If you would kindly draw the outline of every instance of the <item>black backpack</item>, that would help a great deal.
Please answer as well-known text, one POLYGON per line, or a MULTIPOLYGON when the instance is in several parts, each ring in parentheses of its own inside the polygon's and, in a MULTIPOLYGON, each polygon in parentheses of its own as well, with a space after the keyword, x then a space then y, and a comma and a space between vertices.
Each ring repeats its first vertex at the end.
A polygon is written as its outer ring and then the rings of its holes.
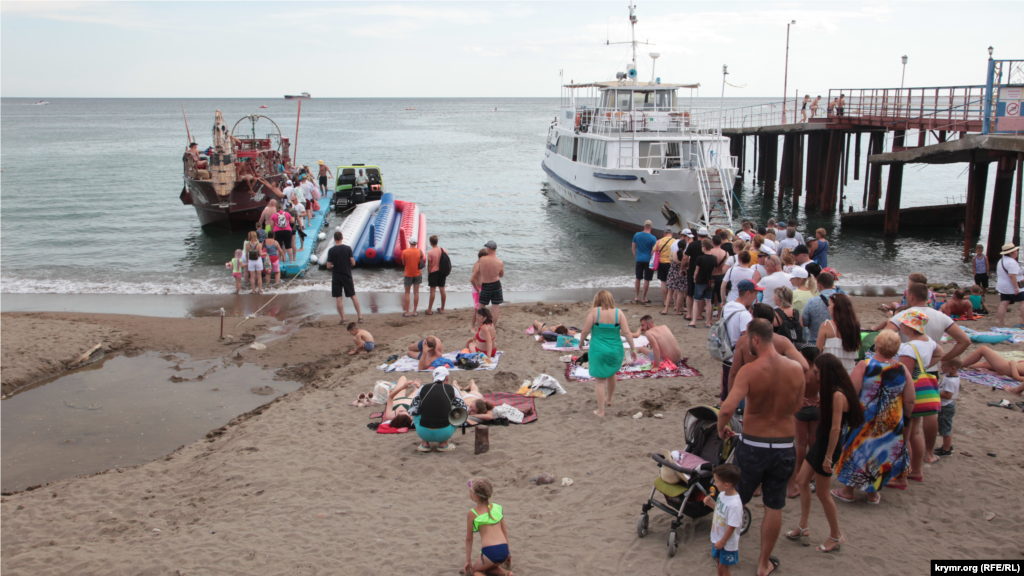
POLYGON ((438 272, 444 277, 449 276, 452 268, 450 259, 447 252, 443 248, 439 261, 439 267, 438 272))
POLYGON ((794 315, 791 317, 787 316, 780 308, 774 308, 775 316, 780 320, 780 325, 774 328, 775 333, 784 336, 794 343, 803 343, 803 331, 797 318, 797 312, 794 308, 794 315))

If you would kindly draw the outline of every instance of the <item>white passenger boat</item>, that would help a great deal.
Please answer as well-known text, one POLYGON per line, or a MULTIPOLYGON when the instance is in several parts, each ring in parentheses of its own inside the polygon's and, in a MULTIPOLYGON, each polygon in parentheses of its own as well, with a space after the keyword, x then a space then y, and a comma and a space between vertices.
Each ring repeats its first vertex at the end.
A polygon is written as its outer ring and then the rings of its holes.
MULTIPOLYGON (((682 89, 696 90, 700 84, 664 84, 652 73, 650 82, 638 81, 635 30, 631 41, 633 57, 626 70, 618 72, 616 80, 588 83, 571 83, 563 86, 561 107, 548 132, 545 155, 542 165, 551 187, 561 198, 591 214, 629 229, 642 229, 646 220, 651 220, 656 230, 679 229, 698 224, 710 227, 732 227, 733 186, 737 173, 737 158, 729 156, 729 139, 722 136, 716 111, 699 111, 685 105, 677 93, 682 89)), ((630 6, 631 28, 637 24, 634 7, 630 6)), ((660 55, 652 52, 651 57, 654 63, 660 55)))

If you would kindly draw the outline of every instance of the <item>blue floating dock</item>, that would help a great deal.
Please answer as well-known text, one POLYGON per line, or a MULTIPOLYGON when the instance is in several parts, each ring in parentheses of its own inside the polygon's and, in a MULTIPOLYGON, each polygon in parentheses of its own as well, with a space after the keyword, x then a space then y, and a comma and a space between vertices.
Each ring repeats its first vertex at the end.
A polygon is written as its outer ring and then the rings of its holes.
MULTIPOLYGON (((311 256, 315 253, 319 233, 328 222, 331 209, 330 203, 333 196, 333 190, 328 190, 320 200, 320 210, 314 212, 309 225, 305 230, 306 237, 303 249, 297 251, 295 261, 280 265, 280 270, 282 277, 291 277, 304 274, 309 265, 311 256)), ((333 242, 333 238, 326 238, 323 242, 333 242)), ((299 242, 297 233, 293 241, 299 242)))

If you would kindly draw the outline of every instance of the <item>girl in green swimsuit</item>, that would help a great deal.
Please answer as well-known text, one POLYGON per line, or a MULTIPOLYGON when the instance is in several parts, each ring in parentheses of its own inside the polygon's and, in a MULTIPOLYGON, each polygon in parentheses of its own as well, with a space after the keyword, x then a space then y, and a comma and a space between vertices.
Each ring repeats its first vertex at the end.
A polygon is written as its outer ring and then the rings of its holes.
POLYGON ((469 481, 470 499, 476 504, 467 514, 466 561, 464 573, 468 575, 482 573, 511 576, 511 572, 503 569, 499 566, 506 563, 511 568, 511 558, 507 528, 503 516, 502 506, 490 502, 493 492, 493 487, 490 481, 485 478, 475 478, 469 481), (472 559, 473 535, 477 531, 481 536, 481 556, 475 564, 472 559))
POLYGON ((626 318, 615 307, 613 296, 607 291, 601 291, 595 296, 592 309, 588 315, 581 336, 581 342, 585 342, 588 334, 592 333, 588 355, 590 375, 595 379, 595 391, 599 408, 593 413, 600 417, 604 417, 605 406, 611 406, 611 397, 614 392, 616 381, 615 374, 621 369, 624 358, 624 351, 620 335, 625 337, 634 359, 636 355, 636 348, 626 318))
POLYGON ((407 414, 412 402, 414 396, 421 384, 419 380, 409 380, 404 376, 400 377, 394 389, 389 393, 388 398, 383 416, 384 421, 393 420, 398 414, 407 414))

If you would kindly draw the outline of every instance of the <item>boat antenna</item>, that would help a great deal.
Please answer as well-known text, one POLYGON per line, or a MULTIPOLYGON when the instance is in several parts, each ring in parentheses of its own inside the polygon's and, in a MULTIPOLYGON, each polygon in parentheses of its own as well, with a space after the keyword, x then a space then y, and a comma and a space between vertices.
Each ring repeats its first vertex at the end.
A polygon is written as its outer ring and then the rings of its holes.
POLYGON ((185 114, 184 108, 183 106, 183 102, 180 102, 182 108, 183 116, 185 122, 188 141, 188 144, 191 144, 192 140, 188 126, 187 121, 187 117, 185 114))
POLYGON ((635 25, 639 22, 635 13, 636 6, 632 4, 628 6, 630 14, 629 18, 631 27, 631 40, 628 42, 617 42, 613 43, 606 39, 606 45, 621 44, 630 44, 632 49, 632 58, 629 70, 631 71, 627 76, 633 83, 633 85, 637 85, 637 45, 642 44, 649 45, 649 41, 638 42, 635 37, 635 25))

